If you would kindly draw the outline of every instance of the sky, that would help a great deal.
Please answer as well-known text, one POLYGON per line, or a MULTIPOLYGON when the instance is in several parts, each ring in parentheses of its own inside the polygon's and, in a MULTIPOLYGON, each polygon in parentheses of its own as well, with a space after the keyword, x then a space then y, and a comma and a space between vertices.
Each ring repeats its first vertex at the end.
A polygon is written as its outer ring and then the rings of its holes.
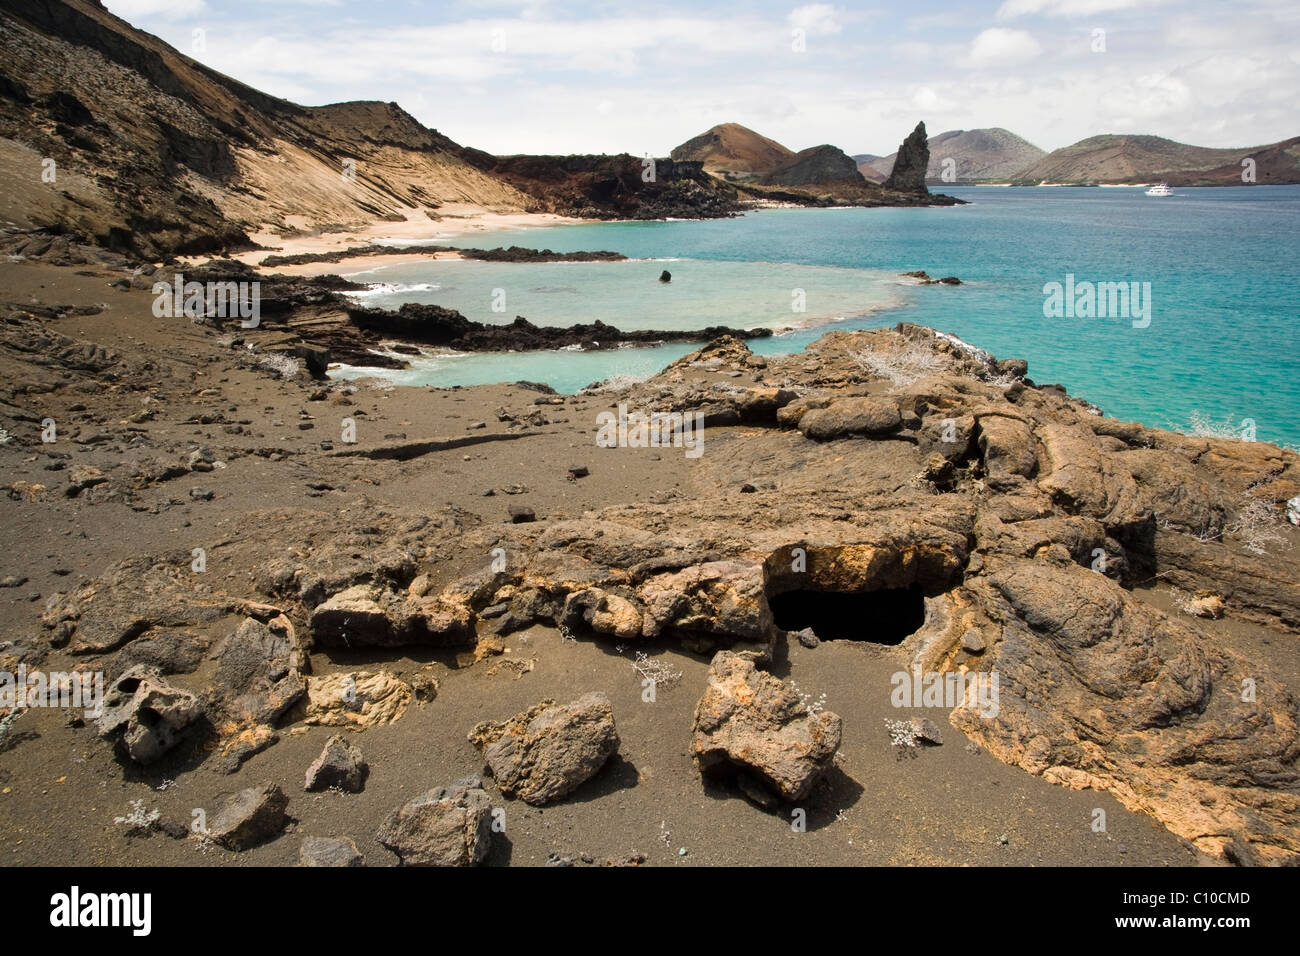
POLYGON ((672 3, 578 0, 104 0, 106 8, 215 69, 266 92, 307 105, 353 100, 395 101, 424 124, 459 142, 495 153, 626 153, 660 155, 720 122, 739 122, 796 150, 829 142, 853 153, 890 154, 920 119, 932 135, 948 129, 1004 127, 1048 151, 1100 133, 1148 133, 1206 147, 1250 147, 1300 135, 1300 0, 909 0, 878 5, 700 0, 672 3))

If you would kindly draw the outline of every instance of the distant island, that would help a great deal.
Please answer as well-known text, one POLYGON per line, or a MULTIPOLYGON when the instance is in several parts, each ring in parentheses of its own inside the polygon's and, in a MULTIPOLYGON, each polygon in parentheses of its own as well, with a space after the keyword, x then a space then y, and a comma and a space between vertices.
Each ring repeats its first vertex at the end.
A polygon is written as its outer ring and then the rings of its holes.
MULTIPOLYGON (((979 184, 1050 185, 1134 185, 1162 181, 1174 186, 1214 186, 1260 184, 1300 184, 1300 136, 1269 145, 1225 149, 1193 146, 1152 135, 1098 135, 1049 153, 1004 128, 945 131, 931 138, 926 182, 931 185, 979 184)), ((854 157, 864 178, 881 182, 891 173, 896 155, 859 154, 854 157)))

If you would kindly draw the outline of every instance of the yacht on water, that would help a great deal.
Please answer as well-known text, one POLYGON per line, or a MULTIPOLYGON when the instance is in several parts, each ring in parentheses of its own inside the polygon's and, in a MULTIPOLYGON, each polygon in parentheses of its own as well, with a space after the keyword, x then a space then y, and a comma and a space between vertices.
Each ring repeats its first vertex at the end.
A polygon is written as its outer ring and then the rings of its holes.
POLYGON ((1171 189, 1166 183, 1160 183, 1146 190, 1146 195, 1151 196, 1165 197, 1173 194, 1171 189))

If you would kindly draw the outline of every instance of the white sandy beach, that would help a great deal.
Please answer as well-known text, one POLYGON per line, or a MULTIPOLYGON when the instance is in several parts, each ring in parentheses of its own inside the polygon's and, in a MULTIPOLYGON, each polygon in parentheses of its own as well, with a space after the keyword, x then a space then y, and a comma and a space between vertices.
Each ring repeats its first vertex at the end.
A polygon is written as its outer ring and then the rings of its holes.
MULTIPOLYGON (((472 204, 447 204, 440 209, 440 219, 431 219, 420 209, 407 209, 405 221, 379 221, 343 230, 283 236, 277 227, 267 226, 249 235, 262 248, 232 255, 233 259, 257 266, 270 255, 322 254, 389 240, 418 243, 434 240, 452 240, 465 236, 583 222, 579 219, 546 213, 495 212, 472 204)), ((328 273, 343 273, 369 270, 379 264, 392 265, 427 259, 430 254, 419 252, 415 246, 409 256, 397 255, 379 257, 357 256, 334 262, 320 262, 291 266, 275 266, 274 271, 281 274, 310 276, 328 273)), ((440 251, 433 254, 435 258, 459 258, 454 251, 440 251)))

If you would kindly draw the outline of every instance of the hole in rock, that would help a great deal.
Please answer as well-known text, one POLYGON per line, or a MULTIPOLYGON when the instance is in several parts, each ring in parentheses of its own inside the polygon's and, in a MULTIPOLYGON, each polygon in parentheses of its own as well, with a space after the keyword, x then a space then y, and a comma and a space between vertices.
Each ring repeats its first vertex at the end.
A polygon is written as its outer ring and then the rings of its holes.
POLYGON ((905 588, 887 589, 856 593, 846 593, 794 590, 771 597, 769 602, 776 624, 787 631, 796 631, 811 627, 820 639, 865 641, 886 645, 896 645, 920 628, 924 621, 924 594, 919 584, 905 588))

